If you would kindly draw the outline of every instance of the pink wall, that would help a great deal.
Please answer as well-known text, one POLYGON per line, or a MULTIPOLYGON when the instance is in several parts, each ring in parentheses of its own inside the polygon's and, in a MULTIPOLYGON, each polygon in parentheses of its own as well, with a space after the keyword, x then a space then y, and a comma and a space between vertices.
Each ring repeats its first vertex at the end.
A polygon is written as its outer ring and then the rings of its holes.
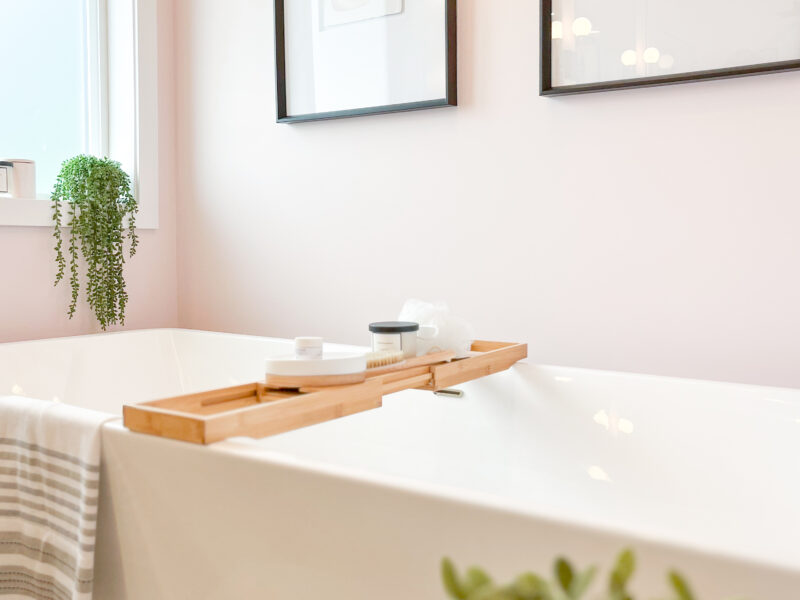
POLYGON ((800 387, 800 289, 797 228, 800 217, 796 177, 800 73, 555 99, 537 97, 538 3, 527 0, 459 0, 460 108, 291 126, 274 124, 272 3, 247 0, 176 0, 179 315, 182 326, 280 336, 319 334, 343 342, 367 342, 366 323, 395 316, 405 297, 445 299, 486 338, 529 341, 532 360, 538 362, 800 387))
MULTIPOLYGON (((173 326, 177 323, 175 189, 174 163, 175 149, 174 110, 173 9, 171 1, 159 1, 159 150, 161 171, 159 184, 160 204, 160 229, 140 231, 140 246, 136 256, 127 264, 126 277, 130 299, 127 315, 127 328, 173 326)), ((0 342, 88 333, 99 331, 90 311, 83 303, 71 321, 65 317, 70 295, 69 285, 62 283, 55 289, 52 284, 55 273, 52 230, 41 227, 0 227, 0 269, 3 284, 0 293, 0 342)))
MULTIPOLYGON (((278 336, 320 334, 337 341, 367 343, 366 323, 394 316, 407 296, 446 300, 487 338, 529 341, 532 360, 539 362, 800 387, 800 291, 796 226, 800 219, 794 172, 800 127, 795 100, 800 94, 800 73, 558 99, 537 97, 537 4, 526 0, 459 1, 460 108, 292 126, 275 125, 271 3, 242 0, 175 0, 174 23, 171 2, 160 2, 160 229, 141 232, 140 253, 128 264, 129 328, 180 326, 278 336)), ((53 288, 52 233, 46 228, 0 228, 0 342, 97 331, 89 311, 83 306, 74 321, 67 321, 68 287, 53 288)))

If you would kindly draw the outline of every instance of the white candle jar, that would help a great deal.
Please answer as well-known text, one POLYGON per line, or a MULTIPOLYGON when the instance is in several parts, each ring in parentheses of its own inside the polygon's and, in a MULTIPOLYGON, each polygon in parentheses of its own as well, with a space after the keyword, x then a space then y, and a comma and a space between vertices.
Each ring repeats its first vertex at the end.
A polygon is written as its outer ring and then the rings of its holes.
POLYGON ((390 321, 388 322, 377 322, 369 324, 369 329, 372 334, 372 347, 373 351, 402 351, 406 359, 417 356, 417 333, 419 329, 419 324, 411 322, 390 321))

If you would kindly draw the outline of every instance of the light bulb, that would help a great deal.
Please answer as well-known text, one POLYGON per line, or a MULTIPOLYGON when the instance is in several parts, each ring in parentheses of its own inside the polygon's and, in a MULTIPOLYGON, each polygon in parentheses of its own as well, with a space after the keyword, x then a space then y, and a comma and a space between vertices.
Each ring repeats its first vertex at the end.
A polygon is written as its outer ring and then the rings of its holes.
POLYGON ((621 61, 623 65, 628 66, 632 66, 636 65, 637 61, 637 53, 633 50, 627 50, 622 53, 621 57, 621 61))
POLYGON ((590 34, 592 30, 592 26, 591 22, 588 18, 584 17, 579 17, 573 22, 572 27, 573 33, 577 36, 585 36, 590 34))
POLYGON ((658 49, 654 47, 650 47, 645 50, 643 54, 643 58, 644 62, 650 64, 654 64, 659 61, 660 53, 658 49))
POLYGON ((563 39, 563 25, 561 21, 552 21, 552 39, 563 39))
POLYGON ((670 69, 674 64, 674 56, 667 54, 663 54, 658 63, 661 68, 666 69, 670 69))

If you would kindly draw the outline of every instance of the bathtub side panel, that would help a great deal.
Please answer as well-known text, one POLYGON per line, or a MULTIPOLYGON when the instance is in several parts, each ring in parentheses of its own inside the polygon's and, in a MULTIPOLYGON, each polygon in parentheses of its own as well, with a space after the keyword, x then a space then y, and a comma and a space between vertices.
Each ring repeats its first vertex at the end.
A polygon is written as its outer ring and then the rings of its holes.
MULTIPOLYGON (((270 598, 299 600, 373 598, 388 600, 443 599, 438 570, 441 557, 448 554, 461 566, 480 564, 502 580, 526 570, 548 571, 552 557, 564 553, 582 565, 608 562, 620 549, 632 543, 629 539, 408 491, 402 491, 277 464, 252 460, 195 446, 135 434, 109 426, 105 433, 105 457, 102 532, 98 544, 96 600, 270 598)), ((792 598, 800 584, 800 575, 649 543, 635 542, 641 568, 635 580, 637 593, 652 596, 663 595, 665 570, 675 566, 689 577, 701 598, 737 597, 792 598)))

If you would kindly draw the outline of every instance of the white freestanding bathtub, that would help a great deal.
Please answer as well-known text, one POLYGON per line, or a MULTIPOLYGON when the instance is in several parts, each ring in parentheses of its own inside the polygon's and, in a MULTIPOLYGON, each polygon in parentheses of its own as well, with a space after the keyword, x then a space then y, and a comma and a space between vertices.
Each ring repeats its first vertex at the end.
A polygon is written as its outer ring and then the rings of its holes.
MULTIPOLYGON (((622 547, 633 546, 640 564, 633 588, 644 596, 665 596, 664 573, 674 566, 686 575, 702 598, 797 599, 800 585, 800 391, 519 364, 511 370, 463 385, 464 399, 444 398, 418 390, 386 396, 383 408, 262 440, 237 438, 206 447, 130 433, 117 421, 105 426, 95 597, 99 600, 310 599, 443 599, 438 571, 441 556, 449 555, 461 566, 480 564, 502 580, 529 569, 547 572, 555 555, 605 567, 622 547)), ((150 330, 0 345, 0 393, 49 398, 119 415, 124 404, 261 379, 265 355, 290 352, 289 341, 182 330, 150 330)))

